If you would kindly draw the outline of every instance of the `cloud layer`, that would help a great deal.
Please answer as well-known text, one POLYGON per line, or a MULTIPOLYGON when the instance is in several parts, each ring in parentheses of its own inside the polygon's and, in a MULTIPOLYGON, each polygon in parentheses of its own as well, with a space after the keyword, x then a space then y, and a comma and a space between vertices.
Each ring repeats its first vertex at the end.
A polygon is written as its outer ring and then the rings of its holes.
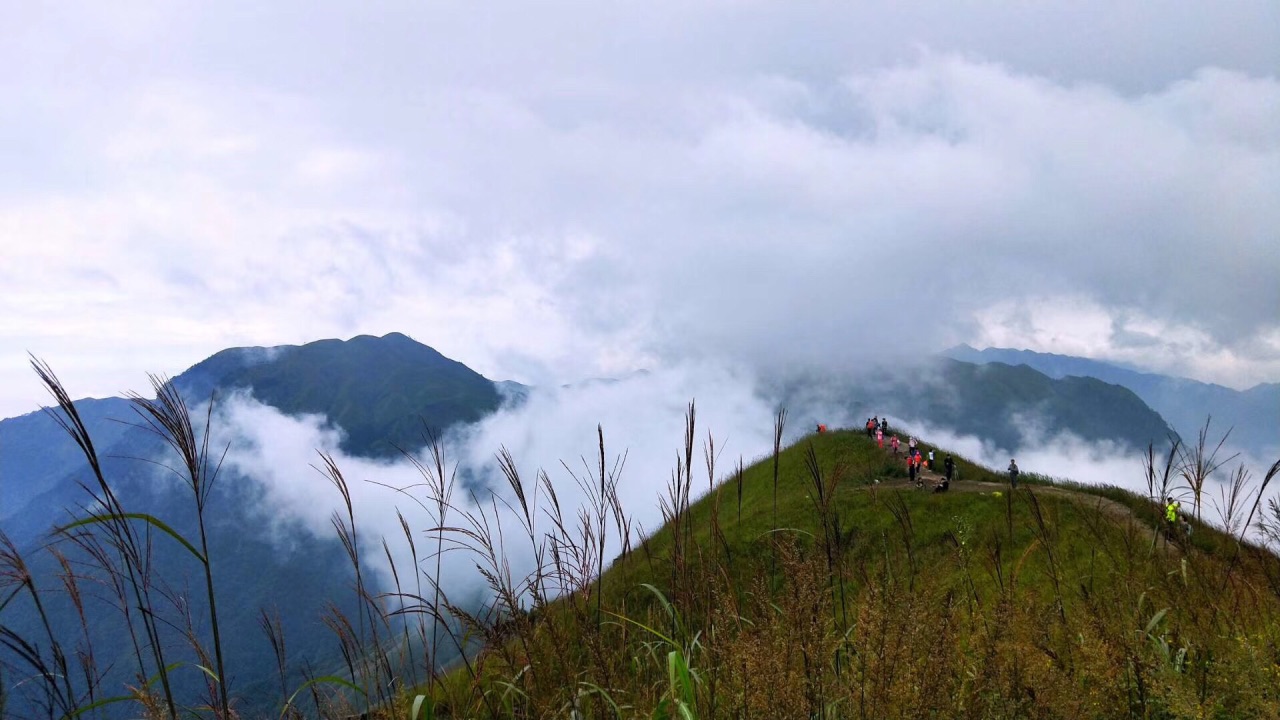
MULTIPOLYGON (((467 526, 461 513, 485 513, 494 538, 501 538, 512 574, 518 578, 532 571, 534 559, 520 528, 516 500, 499 469, 495 454, 504 448, 510 451, 534 505, 538 536, 550 530, 549 497, 534 488, 541 470, 552 479, 563 514, 572 524, 590 501, 579 480, 591 481, 597 471, 597 425, 603 429, 607 468, 620 470, 619 497, 632 522, 634 541, 663 525, 660 504, 682 451, 687 399, 696 396, 698 433, 692 496, 699 497, 711 486, 702 454, 712 440, 716 449, 716 481, 728 476, 740 458, 748 465, 769 455, 774 408, 751 390, 751 378, 721 365, 689 364, 675 370, 638 374, 616 382, 599 382, 533 392, 525 403, 500 411, 476 425, 446 437, 446 465, 458 477, 446 525, 467 526)), ((401 513, 414 534, 419 559, 434 551, 434 539, 426 530, 436 525, 435 504, 418 470, 407 460, 372 460, 342 455, 339 430, 319 416, 288 417, 244 394, 225 399, 214 417, 214 446, 229 446, 224 467, 260 486, 264 524, 283 540, 296 541, 296 534, 279 531, 301 527, 317 537, 333 537, 332 516, 347 516, 339 493, 317 468, 324 466, 318 453, 330 455, 347 481, 363 545, 365 566, 380 572, 378 583, 390 592, 392 576, 380 541, 385 538, 401 579, 408 577, 414 562, 402 532, 401 513)), ((1034 417, 1022 424, 1029 430, 1017 458, 1022 471, 1093 485, 1112 485, 1147 495, 1141 456, 1108 443, 1088 443, 1068 434, 1049 437, 1037 432, 1034 417)), ((894 418, 894 427, 992 468, 1004 468, 1010 459, 994 446, 915 421, 894 418)), ((476 556, 452 552, 444 555, 443 576, 446 591, 456 600, 487 596, 483 578, 475 571, 476 556)), ((1256 488, 1261 463, 1239 456, 1207 483, 1202 518, 1221 527, 1226 476, 1244 461, 1256 488)), ((834 427, 852 426, 852 419, 831 414, 835 409, 803 405, 789 408, 790 423, 784 442, 788 444, 812 428, 805 418, 822 417, 834 427)), ((607 561, 617 556, 623 543, 611 528, 604 553, 607 561)), ((1191 493, 1181 487, 1174 489, 1190 513, 1191 493)), ((1274 486, 1267 497, 1280 497, 1274 486)))
POLYGON ((843 368, 871 357, 913 356, 964 340, 1109 357, 1238 385, 1280 378, 1279 284, 1280 256, 1280 23, 1267 2, 1197 10, 1069 4, 988 13, 897 3, 864 3, 853 9, 798 5, 679 3, 664 7, 343 8, 227 5, 195 11, 157 4, 119 13, 90 7, 22 11, 0 34, 0 62, 25 69, 0 81, 14 111, 0 117, 0 149, 17 160, 0 180, 0 380, 0 417, 31 410, 41 398, 24 365, 28 349, 49 360, 88 395, 142 387, 145 369, 175 373, 223 347, 404 331, 494 377, 544 384, 697 360, 731 359, 761 373, 800 366, 843 368))
MULTIPOLYGON (((458 479, 447 525, 465 525, 460 513, 486 511, 508 537, 507 549, 518 575, 530 571, 532 561, 512 509, 516 501, 495 459, 501 448, 509 450, 532 498, 539 470, 551 477, 566 518, 573 522, 588 496, 572 476, 586 479, 598 471, 597 425, 603 429, 607 467, 619 469, 618 499, 632 518, 634 540, 662 525, 659 505, 682 449, 687 402, 695 400, 698 432, 693 494, 705 492, 710 484, 702 455, 704 444, 713 440, 718 458, 717 479, 731 470, 741 456, 749 463, 771 447, 773 409, 750 391, 752 383, 721 367, 687 365, 678 370, 633 375, 625 380, 535 391, 517 408, 508 408, 446 439, 446 461, 458 479), (492 503, 490 490, 502 499, 492 503)), ((261 485, 264 518, 282 540, 291 536, 283 530, 300 526, 319 537, 333 537, 331 518, 336 511, 345 518, 340 494, 321 472, 321 452, 331 455, 350 488, 357 524, 363 534, 368 565, 386 572, 388 566, 378 540, 387 537, 401 575, 413 566, 397 514, 402 512, 415 532, 421 558, 428 539, 421 532, 437 523, 423 477, 409 460, 375 461, 341 454, 340 431, 320 416, 288 417, 248 396, 236 395, 223 402, 214 419, 215 445, 229 447, 224 467, 261 485)), ((449 592, 458 597, 481 592, 483 580, 474 570, 474 558, 453 552, 445 558, 449 592)), ((609 536, 605 557, 614 558, 623 547, 615 532, 609 536)), ((550 522, 540 509, 537 522, 550 522)), ((539 508, 550 508, 542 493, 539 508)))

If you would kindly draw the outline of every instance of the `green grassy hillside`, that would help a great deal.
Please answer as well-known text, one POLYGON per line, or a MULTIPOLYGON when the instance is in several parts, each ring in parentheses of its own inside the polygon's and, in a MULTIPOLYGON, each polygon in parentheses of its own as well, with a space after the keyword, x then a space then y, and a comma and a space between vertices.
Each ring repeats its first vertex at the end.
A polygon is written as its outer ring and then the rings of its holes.
MULTIPOLYGON (((1068 487, 1029 477, 1012 493, 1001 477, 961 459, 959 481, 945 494, 909 488, 896 462, 860 433, 836 432, 802 438, 773 458, 731 474, 701 501, 685 505, 688 481, 706 487, 705 453, 690 444, 663 503, 667 524, 613 563, 598 586, 591 579, 603 534, 612 539, 625 527, 625 511, 609 501, 611 480, 605 467, 604 500, 582 518, 552 529, 541 570, 526 578, 492 577, 499 600, 488 614, 464 615, 471 637, 486 640, 485 651, 424 691, 426 705, 440 717, 563 717, 576 710, 586 717, 1144 718, 1280 717, 1280 563, 1274 555, 1197 524, 1189 538, 1161 533, 1157 506, 1124 490, 1068 487), (546 601, 559 588, 567 592, 559 601, 546 601)), ((481 565, 504 566, 480 534, 474 544, 481 565)))

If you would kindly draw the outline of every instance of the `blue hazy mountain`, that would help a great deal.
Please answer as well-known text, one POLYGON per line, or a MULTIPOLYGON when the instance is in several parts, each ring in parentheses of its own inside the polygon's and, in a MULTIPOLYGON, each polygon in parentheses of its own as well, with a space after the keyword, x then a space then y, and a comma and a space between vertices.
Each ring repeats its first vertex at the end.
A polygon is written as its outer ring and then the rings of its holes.
MULTIPOLYGON (((497 385, 464 365, 395 332, 384 337, 359 336, 347 341, 324 340, 299 346, 225 349, 172 379, 191 406, 241 390, 289 415, 320 414, 344 431, 342 450, 354 456, 384 457, 421 448, 426 429, 442 432, 456 425, 476 422, 500 407, 503 397, 522 398, 524 387, 508 381, 497 385)), ((65 518, 62 508, 76 508, 83 495, 78 483, 89 478, 82 453, 48 413, 40 411, 0 421, 0 526, 17 540, 48 529, 52 522, 65 518)), ((151 433, 139 427, 141 420, 127 398, 83 399, 75 402, 101 456, 117 460, 152 459, 163 449, 151 433)))
POLYGON ((780 393, 792 407, 819 406, 823 398, 852 409, 856 418, 882 415, 926 423, 932 427, 974 437, 991 446, 1011 452, 1036 447, 1065 434, 1091 442, 1104 441, 1135 451, 1146 448, 1148 443, 1165 444, 1172 431, 1167 421, 1129 389, 1090 378, 1053 378, 1028 366, 999 363, 976 364, 947 358, 938 358, 904 368, 880 369, 862 372, 854 379, 841 380, 800 378, 788 382, 780 393))
POLYGON ((1022 350, 995 348, 977 350, 967 345, 959 345, 944 354, 953 359, 974 363, 999 363, 1028 366, 1053 378, 1088 377, 1128 388, 1166 419, 1183 439, 1194 439, 1208 417, 1212 416, 1211 435, 1219 435, 1231 428, 1231 443, 1261 459, 1273 458, 1280 454, 1280 383, 1260 384, 1243 391, 1189 379, 1144 372, 1119 365, 1090 359, 1022 350))
MULTIPOLYGON (((243 391, 289 415, 321 414, 344 431, 343 451, 377 459, 422 447, 426 428, 438 431, 481 420, 508 398, 521 398, 526 391, 516 383, 497 384, 401 334, 268 348, 233 348, 218 353, 171 380, 190 406, 243 391)), ((274 510, 262 506, 262 486, 253 478, 222 472, 209 502, 209 542, 223 626, 239 630, 224 634, 227 667, 235 669, 236 694, 278 704, 273 655, 265 636, 257 630, 259 611, 278 609, 288 643, 293 687, 300 683, 304 667, 328 671, 341 660, 338 641, 321 620, 332 609, 355 616, 354 572, 336 535, 317 537, 301 528, 270 522, 274 510)), ((80 449, 47 411, 0 421, 0 527, 27 559, 39 586, 53 591, 47 602, 55 633, 74 642, 84 631, 66 594, 59 591, 58 564, 43 548, 52 542, 75 563, 86 560, 69 541, 54 539, 53 527, 87 516, 96 482, 80 449)), ((157 463, 178 464, 162 440, 145 427, 130 399, 110 398, 75 401, 108 479, 127 512, 154 514, 186 537, 197 537, 192 493, 157 463)), ((202 618, 204 601, 199 565, 158 537, 153 570, 157 584, 176 599, 173 612, 202 618)), ((86 601, 90 615, 109 618, 89 628, 96 648, 118 648, 123 655, 98 657, 101 666, 135 667, 123 653, 130 644, 118 611, 96 590, 86 601)), ((0 625, 27 637, 44 637, 33 608, 24 595, 0 610, 0 625)), ((198 664, 176 632, 170 639, 176 659, 198 664)), ((318 493, 337 493, 321 475, 304 466, 297 472, 314 474, 318 493)), ((111 685, 118 690, 131 677, 119 677, 111 685)), ((201 683, 198 671, 186 680, 201 683)))

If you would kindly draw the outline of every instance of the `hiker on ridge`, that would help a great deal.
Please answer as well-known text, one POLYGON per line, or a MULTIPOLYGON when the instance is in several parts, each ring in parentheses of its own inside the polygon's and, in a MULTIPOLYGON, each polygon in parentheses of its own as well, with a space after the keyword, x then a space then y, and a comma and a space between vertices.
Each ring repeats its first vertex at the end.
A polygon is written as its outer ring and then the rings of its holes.
POLYGON ((949 483, 953 478, 955 464, 951 455, 949 453, 944 460, 945 483, 949 483))
POLYGON ((890 443, 894 454, 895 458, 898 456, 900 447, 900 441, 896 433, 892 438, 890 443))
POLYGON ((883 430, 876 430, 876 440, 879 448, 883 450, 884 444, 884 435, 883 430))
POLYGON ((928 452, 928 459, 926 467, 931 470, 936 470, 934 456, 934 452, 931 448, 928 452))
POLYGON ((909 436, 908 443, 908 449, 910 454, 914 454, 917 446, 917 439, 913 436, 909 436))
POLYGON ((1176 528, 1178 530, 1178 519, 1180 507, 1180 502, 1170 497, 1166 497, 1166 510, 1165 515, 1168 528, 1167 529, 1169 537, 1174 537, 1176 528))
POLYGON ((1016 490, 1017 486, 1017 482, 1019 474, 1019 470, 1014 459, 1012 459, 1008 468, 1008 473, 1010 480, 1012 489, 1016 490))

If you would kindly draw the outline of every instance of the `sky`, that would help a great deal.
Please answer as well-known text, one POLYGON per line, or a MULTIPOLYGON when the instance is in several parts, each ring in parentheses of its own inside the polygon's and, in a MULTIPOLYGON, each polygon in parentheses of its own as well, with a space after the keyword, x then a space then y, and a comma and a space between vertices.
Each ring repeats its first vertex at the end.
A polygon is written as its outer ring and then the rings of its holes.
POLYGON ((0 286, 0 418, 32 411, 47 398, 28 365, 28 352, 51 363, 75 396, 105 396, 147 388, 146 372, 176 374, 220 349, 402 331, 493 378, 545 385, 646 370, 727 364, 755 377, 797 367, 829 370, 925 355, 962 342, 1098 357, 1241 388, 1280 380, 1280 11, 1276 2, 852 3, 651 1, 643 3, 8 3, 0 36, 0 286))

